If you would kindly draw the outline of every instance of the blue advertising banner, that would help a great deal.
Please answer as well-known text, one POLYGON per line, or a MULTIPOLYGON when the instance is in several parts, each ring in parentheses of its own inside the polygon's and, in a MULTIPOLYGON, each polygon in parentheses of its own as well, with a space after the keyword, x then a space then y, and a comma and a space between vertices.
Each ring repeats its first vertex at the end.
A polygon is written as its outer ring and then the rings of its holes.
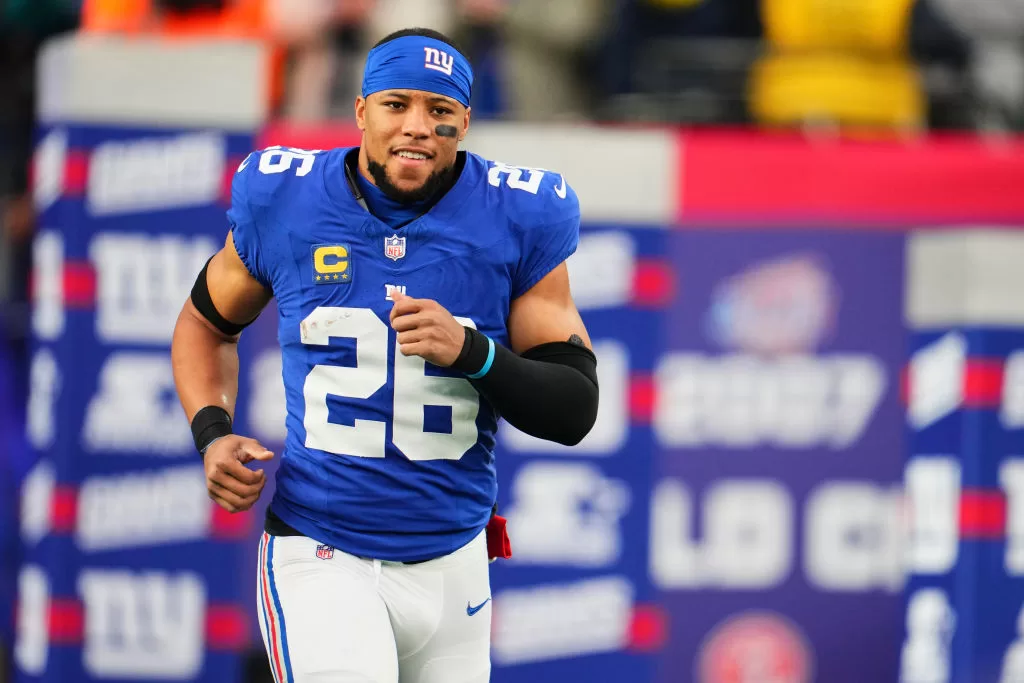
POLYGON ((913 351, 909 368, 909 410, 910 446, 905 475, 911 526, 904 645, 901 663, 901 682, 940 680, 952 683, 1007 683, 1024 678, 1024 641, 1021 616, 1024 605, 1024 393, 1024 332, 1011 329, 952 328, 916 333, 911 340, 913 351))
POLYGON ((758 681, 853 683, 896 680, 902 584, 899 493, 904 435, 899 379, 905 356, 901 297, 904 239, 901 235, 845 232, 734 232, 718 230, 673 233, 668 254, 680 281, 680 296, 666 314, 666 349, 655 367, 656 480, 651 494, 650 571, 660 605, 668 614, 670 635, 659 662, 658 680, 709 683, 751 683, 758 681))
POLYGON ((239 580, 239 542, 247 533, 239 519, 218 512, 206 496, 203 470, 174 390, 169 351, 172 328, 200 267, 224 241, 225 184, 252 143, 251 137, 208 130, 114 129, 68 125, 43 131, 36 153, 36 194, 40 217, 34 268, 34 347, 28 434, 41 459, 24 485, 22 536, 26 559, 19 580, 19 633, 15 656, 21 681, 230 681, 238 678, 247 627, 241 605, 253 595, 253 580, 239 580))
POLYGON ((499 507, 508 518, 514 558, 494 565, 492 580, 495 603, 493 654, 495 682, 590 680, 650 680, 652 655, 663 639, 662 621, 654 603, 647 575, 648 499, 654 443, 650 427, 650 376, 661 347, 662 314, 674 294, 674 279, 664 259, 666 232, 617 226, 584 229, 578 252, 568 261, 573 293, 597 353, 601 401, 597 424, 585 440, 571 449, 529 438, 504 424, 499 438, 499 507))

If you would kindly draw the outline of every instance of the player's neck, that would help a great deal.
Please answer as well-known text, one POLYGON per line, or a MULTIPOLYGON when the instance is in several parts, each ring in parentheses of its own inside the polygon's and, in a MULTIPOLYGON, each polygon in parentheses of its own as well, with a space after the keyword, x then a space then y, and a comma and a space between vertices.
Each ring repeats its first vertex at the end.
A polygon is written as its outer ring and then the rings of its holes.
POLYGON ((443 182, 437 183, 437 189, 427 199, 412 201, 404 201, 393 196, 382 188, 376 181, 374 173, 370 171, 369 160, 364 157, 364 151, 360 149, 356 158, 351 155, 345 160, 347 165, 356 167, 355 172, 350 174, 355 183, 353 190, 357 196, 361 195, 370 213, 392 227, 399 227, 417 218, 425 213, 445 195, 454 185, 461 174, 464 163, 464 155, 458 154, 454 167, 444 174, 443 182))
POLYGON ((375 184, 361 168, 353 174, 358 192, 362 196, 368 210, 373 216, 393 229, 397 229, 414 220, 426 212, 433 203, 433 199, 414 202, 402 202, 391 197, 375 184))

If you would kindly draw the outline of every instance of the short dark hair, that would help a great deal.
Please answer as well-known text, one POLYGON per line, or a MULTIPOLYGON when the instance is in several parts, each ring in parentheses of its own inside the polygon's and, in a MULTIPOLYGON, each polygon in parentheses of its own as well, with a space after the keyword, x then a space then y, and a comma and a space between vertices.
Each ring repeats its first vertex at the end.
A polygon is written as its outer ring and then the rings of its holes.
POLYGON ((431 38, 444 43, 452 47, 466 58, 466 54, 461 48, 453 39, 438 31, 427 28, 414 27, 412 28, 402 29, 389 34, 377 42, 371 49, 374 49, 393 40, 404 37, 413 36, 431 38))

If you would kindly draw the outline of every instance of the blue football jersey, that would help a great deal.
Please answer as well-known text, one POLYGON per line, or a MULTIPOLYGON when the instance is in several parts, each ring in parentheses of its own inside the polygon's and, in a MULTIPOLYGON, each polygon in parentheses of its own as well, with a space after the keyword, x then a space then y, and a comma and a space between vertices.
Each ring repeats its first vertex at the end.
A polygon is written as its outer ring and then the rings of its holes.
POLYGON ((577 197, 560 173, 513 167, 468 154, 458 181, 428 212, 395 231, 359 205, 345 177, 345 148, 317 152, 272 147, 249 156, 234 177, 229 218, 237 253, 253 276, 273 291, 277 303, 287 407, 287 436, 270 509, 288 525, 310 537, 356 555, 394 561, 412 561, 445 555, 466 544, 487 525, 497 493, 494 453, 497 414, 462 374, 401 354, 389 322, 390 292, 397 287, 411 297, 435 299, 458 319, 508 346, 506 323, 511 303, 572 254, 578 245, 580 212, 577 197))

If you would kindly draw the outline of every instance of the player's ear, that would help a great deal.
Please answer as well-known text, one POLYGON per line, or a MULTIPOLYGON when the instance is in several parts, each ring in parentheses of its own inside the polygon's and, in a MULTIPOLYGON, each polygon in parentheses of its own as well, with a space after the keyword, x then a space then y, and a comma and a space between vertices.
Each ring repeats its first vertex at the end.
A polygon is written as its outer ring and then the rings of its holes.
POLYGON ((471 108, 467 107, 465 112, 464 119, 464 123, 461 134, 459 136, 458 140, 461 142, 465 137, 468 133, 471 115, 471 108))
POLYGON ((365 120, 366 100, 361 96, 357 96, 355 103, 355 114, 357 126, 360 130, 365 130, 365 120))

